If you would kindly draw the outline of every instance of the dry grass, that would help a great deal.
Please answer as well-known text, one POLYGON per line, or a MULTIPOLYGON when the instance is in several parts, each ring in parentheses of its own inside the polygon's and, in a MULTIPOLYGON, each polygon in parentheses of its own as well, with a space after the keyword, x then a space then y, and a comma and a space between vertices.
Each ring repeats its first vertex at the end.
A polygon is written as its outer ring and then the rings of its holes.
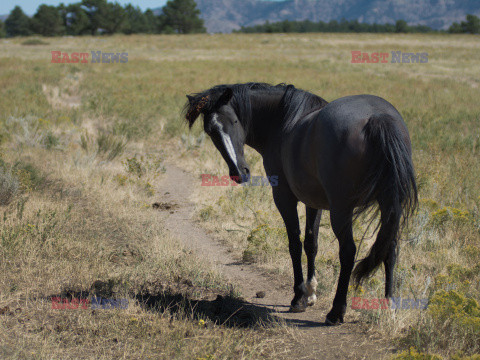
POLYGON ((25 126, 11 126, 12 131, 3 158, 14 166, 14 179, 20 183, 22 190, 11 204, 3 208, 2 229, 0 233, 0 357, 5 358, 187 358, 232 358, 271 357, 280 349, 285 350, 282 326, 262 326, 269 319, 259 315, 258 319, 251 315, 250 327, 227 322, 230 313, 217 313, 216 307, 234 306, 235 310, 244 305, 234 298, 228 303, 215 303, 216 295, 221 294, 228 299, 233 290, 220 275, 213 272, 209 264, 198 259, 163 229, 162 214, 151 207, 156 190, 145 185, 160 179, 162 158, 158 156, 138 157, 137 164, 142 172, 132 171, 127 160, 137 159, 138 145, 130 145, 123 156, 103 156, 123 138, 112 135, 113 140, 100 142, 106 151, 90 151, 81 144, 85 128, 58 122, 56 128, 60 146, 55 149, 44 146, 43 140, 50 127, 38 119, 30 118, 17 121, 25 126), (52 297, 87 299, 94 295, 109 298, 126 298, 129 303, 128 309, 96 310, 52 309, 52 297))

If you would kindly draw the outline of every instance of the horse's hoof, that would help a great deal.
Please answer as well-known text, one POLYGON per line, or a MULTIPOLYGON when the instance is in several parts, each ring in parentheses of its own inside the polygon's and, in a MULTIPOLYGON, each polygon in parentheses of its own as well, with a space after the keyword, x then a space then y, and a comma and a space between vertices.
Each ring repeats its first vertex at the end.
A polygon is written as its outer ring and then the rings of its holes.
POLYGON ((304 312, 306 311, 306 307, 302 305, 298 304, 294 306, 292 306, 290 307, 289 311, 293 313, 297 313, 304 312))
POLYGON ((307 301, 307 305, 309 306, 313 306, 316 303, 317 299, 316 295, 314 294, 310 296, 309 296, 307 301))
POLYGON ((305 296, 303 296, 297 301, 293 300, 291 305, 289 311, 294 313, 305 312, 307 307, 307 301, 305 296))
POLYGON ((344 322, 342 318, 330 319, 327 314, 327 316, 325 322, 326 325, 331 326, 336 326, 342 324, 344 322))
POLYGON ((339 314, 335 314, 332 309, 328 314, 327 314, 325 322, 326 325, 331 326, 339 325, 344 322, 344 320, 343 315, 339 314))

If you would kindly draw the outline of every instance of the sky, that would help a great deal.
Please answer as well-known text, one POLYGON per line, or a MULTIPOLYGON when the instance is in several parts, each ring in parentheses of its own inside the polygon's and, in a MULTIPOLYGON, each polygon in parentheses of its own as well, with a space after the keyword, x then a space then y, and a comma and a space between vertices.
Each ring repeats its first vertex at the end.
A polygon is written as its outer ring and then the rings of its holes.
MULTIPOLYGON (((35 14, 37 9, 41 4, 52 5, 56 6, 63 2, 64 4, 68 5, 68 4, 80 2, 82 0, 66 0, 62 1, 48 0, 0 0, 0 15, 8 15, 12 11, 15 6, 19 5, 27 15, 31 15, 35 14)), ((117 2, 123 5, 130 3, 134 6, 138 6, 144 11, 148 8, 154 9, 152 8, 162 7, 168 0, 117 0, 117 2)))

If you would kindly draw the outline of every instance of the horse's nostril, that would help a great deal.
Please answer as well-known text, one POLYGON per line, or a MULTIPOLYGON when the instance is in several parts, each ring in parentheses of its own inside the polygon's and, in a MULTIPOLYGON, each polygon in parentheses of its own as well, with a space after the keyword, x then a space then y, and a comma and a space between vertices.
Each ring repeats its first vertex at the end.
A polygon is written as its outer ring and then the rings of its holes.
POLYGON ((245 167, 244 169, 246 174, 249 175, 247 174, 251 174, 250 173, 249 169, 245 167))

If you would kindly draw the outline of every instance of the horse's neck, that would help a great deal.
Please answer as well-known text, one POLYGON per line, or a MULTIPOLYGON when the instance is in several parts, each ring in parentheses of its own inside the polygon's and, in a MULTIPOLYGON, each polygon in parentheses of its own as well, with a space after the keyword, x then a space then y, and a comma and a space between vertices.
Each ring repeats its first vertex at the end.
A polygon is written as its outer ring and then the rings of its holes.
POLYGON ((247 134, 246 144, 253 148, 262 154, 271 139, 281 133, 282 125, 282 120, 280 108, 280 103, 283 95, 282 91, 277 94, 269 94, 266 96, 251 95, 251 117, 247 134))

